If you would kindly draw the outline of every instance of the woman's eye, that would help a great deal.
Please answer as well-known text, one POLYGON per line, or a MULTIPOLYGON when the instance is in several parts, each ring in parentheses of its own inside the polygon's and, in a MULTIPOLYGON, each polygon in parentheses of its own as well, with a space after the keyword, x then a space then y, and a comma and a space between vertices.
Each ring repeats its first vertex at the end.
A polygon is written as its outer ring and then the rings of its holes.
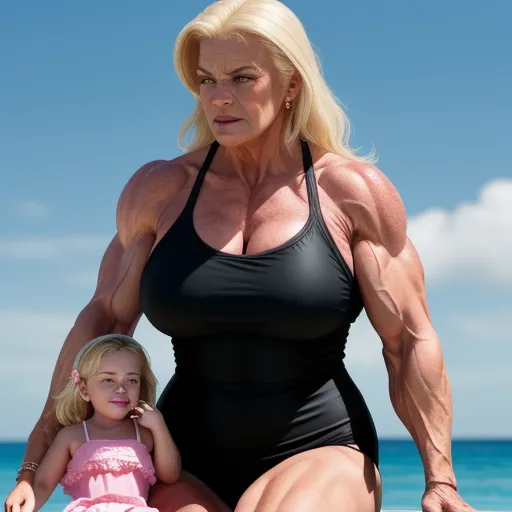
MULTIPOLYGON (((253 79, 251 78, 253 77, 243 76, 238 76, 234 78, 234 81, 238 83, 245 83, 253 79)), ((200 84, 203 85, 209 85, 214 83, 214 80, 211 78, 204 78, 200 79, 200 84)))

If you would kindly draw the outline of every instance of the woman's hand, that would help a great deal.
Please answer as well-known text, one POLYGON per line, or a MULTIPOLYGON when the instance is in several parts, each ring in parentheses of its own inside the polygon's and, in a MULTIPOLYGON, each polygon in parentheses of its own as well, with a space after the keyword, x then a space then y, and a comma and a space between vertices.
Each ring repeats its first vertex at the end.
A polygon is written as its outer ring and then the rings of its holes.
POLYGON ((448 485, 441 483, 435 483, 428 486, 423 496, 422 503, 422 508, 423 512, 475 512, 477 511, 463 500, 455 489, 448 485))
POLYGON ((29 482, 21 480, 23 481, 19 481, 7 498, 4 505, 5 512, 33 512, 35 505, 35 496, 32 487, 29 482))

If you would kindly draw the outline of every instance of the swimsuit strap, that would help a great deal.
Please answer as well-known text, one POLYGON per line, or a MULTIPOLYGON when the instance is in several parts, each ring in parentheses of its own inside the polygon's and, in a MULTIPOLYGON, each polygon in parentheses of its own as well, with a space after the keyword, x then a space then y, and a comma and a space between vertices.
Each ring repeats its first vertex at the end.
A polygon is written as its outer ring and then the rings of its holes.
POLYGON ((198 173, 192 189, 184 209, 183 211, 188 213, 190 217, 191 216, 201 188, 205 176, 210 167, 216 153, 219 147, 219 143, 215 139, 211 144, 209 150, 205 159, 198 173))
POLYGON ((308 196, 309 206, 315 220, 321 224, 323 223, 318 194, 318 190, 315 177, 312 156, 308 142, 303 139, 301 139, 302 154, 304 171, 306 175, 306 184, 308 196))
POLYGON ((140 433, 138 423, 136 419, 135 418, 133 419, 136 432, 136 435, 137 441, 141 442, 140 433))
POLYGON ((90 440, 88 431, 87 426, 85 421, 83 421, 83 426, 86 439, 87 443, 90 440))

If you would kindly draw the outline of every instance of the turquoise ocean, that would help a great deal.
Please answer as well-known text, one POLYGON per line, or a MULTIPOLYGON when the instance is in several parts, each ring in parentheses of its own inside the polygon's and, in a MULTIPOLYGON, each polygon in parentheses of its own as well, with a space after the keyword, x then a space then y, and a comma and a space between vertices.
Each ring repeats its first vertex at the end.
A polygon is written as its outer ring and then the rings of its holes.
MULTIPOLYGON (((454 465, 461 494, 475 509, 490 511, 512 511, 512 439, 510 440, 454 440, 452 449, 454 465)), ((380 440, 381 461, 380 466, 383 480, 384 492, 383 509, 419 510, 424 481, 421 461, 414 444, 408 440, 386 440, 380 440)), ((10 491, 25 449, 25 443, 0 443, 0 496, 3 502, 10 491)), ((44 512, 60 512, 70 500, 59 487, 44 508, 44 512)))

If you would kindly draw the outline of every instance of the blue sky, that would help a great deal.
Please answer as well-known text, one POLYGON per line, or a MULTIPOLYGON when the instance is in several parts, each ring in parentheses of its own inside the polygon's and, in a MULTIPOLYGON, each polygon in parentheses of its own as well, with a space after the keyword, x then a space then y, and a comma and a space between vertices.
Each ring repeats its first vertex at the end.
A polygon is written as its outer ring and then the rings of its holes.
MULTIPOLYGON (((454 436, 511 435, 512 411, 510 401, 512 349, 509 332, 512 309, 512 272, 509 259, 512 249, 512 171, 509 156, 512 117, 510 52, 512 4, 506 0, 487 2, 452 0, 448 2, 366 1, 296 0, 287 3, 298 13, 320 55, 328 83, 346 107, 353 129, 352 145, 366 152, 375 147, 381 168, 399 188, 410 218, 409 232, 424 261, 431 312, 442 343, 454 393, 454 436)), ((105 246, 115 230, 114 213, 120 191, 133 172, 148 160, 171 158, 180 153, 175 140, 180 125, 192 107, 192 99, 178 81, 172 65, 173 42, 182 26, 210 3, 204 0, 189 0, 183 3, 157 1, 144 3, 131 0, 81 3, 56 0, 45 2, 4 2, 0 7, 0 180, 0 283, 0 395, 4 411, 20 407, 20 413, 0 417, 0 439, 26 437, 41 410, 57 353, 75 318, 93 292, 97 268, 105 246)), ((380 344, 363 314, 348 341, 347 366, 368 401, 381 436, 407 435, 390 406, 380 344)), ((159 379, 163 385, 174 369, 170 342, 143 319, 135 336, 148 347, 159 379)))

